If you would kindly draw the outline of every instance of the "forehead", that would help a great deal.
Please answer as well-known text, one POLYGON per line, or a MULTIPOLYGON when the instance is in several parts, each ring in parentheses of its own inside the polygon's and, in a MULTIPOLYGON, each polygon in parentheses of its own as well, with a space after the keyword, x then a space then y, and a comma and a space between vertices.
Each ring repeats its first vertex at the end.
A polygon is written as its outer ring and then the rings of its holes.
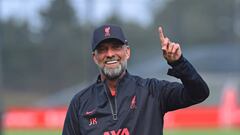
POLYGON ((125 44, 120 41, 121 40, 115 39, 107 39, 99 43, 99 46, 98 44, 97 48, 101 47, 105 47, 111 45, 123 45, 125 44))

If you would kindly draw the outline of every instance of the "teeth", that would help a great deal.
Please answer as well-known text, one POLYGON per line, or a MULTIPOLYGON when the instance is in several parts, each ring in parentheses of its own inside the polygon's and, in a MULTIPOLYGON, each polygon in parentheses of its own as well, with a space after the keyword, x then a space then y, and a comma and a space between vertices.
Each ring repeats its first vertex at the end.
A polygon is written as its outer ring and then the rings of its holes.
POLYGON ((105 63, 110 64, 112 64, 118 62, 116 61, 108 61, 105 63))

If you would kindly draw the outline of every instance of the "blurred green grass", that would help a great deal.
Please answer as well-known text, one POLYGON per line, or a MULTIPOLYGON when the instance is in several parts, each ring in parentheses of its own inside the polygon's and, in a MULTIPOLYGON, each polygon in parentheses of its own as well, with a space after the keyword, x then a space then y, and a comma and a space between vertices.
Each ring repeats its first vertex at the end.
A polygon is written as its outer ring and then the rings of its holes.
POLYGON ((4 135, 61 135, 61 130, 47 130, 41 129, 29 130, 19 129, 16 129, 12 130, 5 130, 3 134, 4 135))
POLYGON ((240 128, 221 128, 223 129, 216 128, 218 129, 214 128, 210 128, 208 129, 171 129, 173 130, 169 129, 164 130, 164 135, 240 135, 240 128))
MULTIPOLYGON (((168 129, 164 130, 164 135, 240 135, 240 128, 236 128, 232 129, 168 129)), ((3 135, 61 135, 61 130, 43 130, 37 129, 39 130, 6 130, 3 135)))

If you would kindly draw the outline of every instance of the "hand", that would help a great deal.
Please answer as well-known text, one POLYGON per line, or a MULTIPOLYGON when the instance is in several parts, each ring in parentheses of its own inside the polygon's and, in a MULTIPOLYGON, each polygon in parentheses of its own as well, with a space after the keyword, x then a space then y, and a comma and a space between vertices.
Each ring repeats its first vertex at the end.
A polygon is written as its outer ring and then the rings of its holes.
POLYGON ((162 27, 159 27, 159 33, 161 46, 163 53, 164 58, 169 62, 171 63, 178 60, 181 56, 182 54, 180 46, 178 43, 171 42, 169 39, 170 38, 165 37, 163 31, 162 27))

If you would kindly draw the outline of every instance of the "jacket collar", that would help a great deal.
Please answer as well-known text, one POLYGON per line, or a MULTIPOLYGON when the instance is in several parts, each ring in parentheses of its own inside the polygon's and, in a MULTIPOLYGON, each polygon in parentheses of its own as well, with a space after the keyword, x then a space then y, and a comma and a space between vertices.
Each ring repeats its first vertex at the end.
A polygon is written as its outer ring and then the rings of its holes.
MULTIPOLYGON (((99 75, 96 82, 96 87, 95 91, 97 92, 98 98, 97 96, 98 100, 98 107, 100 107, 104 105, 108 100, 106 90, 105 92, 106 87, 105 89, 106 85, 106 81, 102 81, 100 75, 99 75)), ((128 73, 127 69, 126 72, 124 76, 120 79, 119 80, 117 85, 118 89, 125 90, 120 88, 122 88, 128 83, 131 77, 132 76, 128 73)), ((126 92, 130 94, 132 92, 126 92)), ((121 92, 123 92, 122 90, 121 92)))

